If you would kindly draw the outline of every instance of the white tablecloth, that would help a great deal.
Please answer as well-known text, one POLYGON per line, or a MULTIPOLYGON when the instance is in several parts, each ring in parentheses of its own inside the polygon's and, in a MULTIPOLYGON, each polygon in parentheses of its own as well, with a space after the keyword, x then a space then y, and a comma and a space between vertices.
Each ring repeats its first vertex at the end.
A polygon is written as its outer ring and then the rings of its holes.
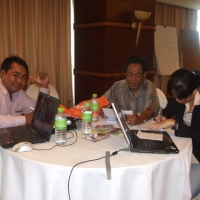
MULTIPOLYGON (((191 196, 190 191, 190 186, 189 175, 191 159, 191 152, 192 144, 190 139, 184 138, 172 137, 180 151, 180 154, 170 154, 166 155, 158 154, 131 153, 131 152, 120 151, 117 155, 110 158, 111 166, 111 180, 107 180, 105 165, 105 159, 81 164, 74 168, 69 185, 71 200, 164 200, 189 200, 191 196)), ((75 144, 65 147, 56 147, 52 150, 34 151, 23 153, 15 153, 8 149, 0 148, 0 177, 1 191, 0 200, 68 200, 68 186, 69 174, 73 166, 78 163, 84 161, 99 158, 105 156, 106 151, 113 152, 128 146, 122 134, 94 143, 82 139, 82 135, 78 131, 78 140, 75 144)), ((52 136, 51 141, 47 143, 34 145, 37 148, 51 148, 54 144, 54 136, 52 136)), ((76 138, 68 139, 68 144, 73 142, 76 138)))

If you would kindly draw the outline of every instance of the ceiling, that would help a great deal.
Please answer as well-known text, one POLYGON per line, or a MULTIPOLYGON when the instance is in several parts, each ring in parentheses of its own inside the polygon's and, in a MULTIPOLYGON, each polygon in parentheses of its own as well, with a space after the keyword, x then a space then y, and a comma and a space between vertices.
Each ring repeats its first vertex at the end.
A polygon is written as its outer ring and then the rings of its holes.
POLYGON ((155 0, 158 2, 169 4, 178 6, 183 7, 184 7, 196 10, 200 10, 200 0, 155 0))

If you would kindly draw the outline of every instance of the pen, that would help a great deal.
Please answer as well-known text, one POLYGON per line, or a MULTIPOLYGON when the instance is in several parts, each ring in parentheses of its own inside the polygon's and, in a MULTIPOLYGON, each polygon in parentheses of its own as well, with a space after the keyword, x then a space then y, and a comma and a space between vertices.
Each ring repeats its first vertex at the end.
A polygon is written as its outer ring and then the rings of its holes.
POLYGON ((162 107, 160 107, 160 121, 162 121, 162 107))

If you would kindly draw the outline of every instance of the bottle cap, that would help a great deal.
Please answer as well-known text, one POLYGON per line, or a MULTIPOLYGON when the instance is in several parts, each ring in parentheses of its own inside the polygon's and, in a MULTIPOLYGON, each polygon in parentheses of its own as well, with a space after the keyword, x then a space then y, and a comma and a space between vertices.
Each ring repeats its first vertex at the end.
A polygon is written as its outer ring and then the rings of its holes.
POLYGON ((84 106, 90 106, 90 103, 88 102, 84 102, 84 106))
POLYGON ((60 107, 58 107, 58 112, 63 112, 64 110, 64 108, 60 107))
POLYGON ((97 96, 97 94, 95 93, 91 95, 93 96, 91 97, 96 98, 97 96))

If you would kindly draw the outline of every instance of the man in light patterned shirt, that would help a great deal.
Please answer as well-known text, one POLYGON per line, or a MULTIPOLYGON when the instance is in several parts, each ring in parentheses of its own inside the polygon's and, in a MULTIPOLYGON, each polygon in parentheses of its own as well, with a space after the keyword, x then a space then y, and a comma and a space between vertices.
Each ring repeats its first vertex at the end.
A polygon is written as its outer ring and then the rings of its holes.
MULTIPOLYGON (((107 100, 111 102, 114 102, 118 110, 129 110, 133 111, 133 114, 126 114, 125 117, 127 121, 130 125, 134 125, 142 123, 157 115, 160 107, 156 89, 154 83, 146 79, 145 80, 148 68, 148 65, 146 60, 139 56, 132 56, 125 62, 124 66, 126 73, 126 78, 127 79, 115 82, 112 86, 104 95, 107 100)), ((100 114, 102 117, 106 117, 101 109, 100 114)))
POLYGON ((39 72, 37 68, 37 76, 35 77, 29 76, 29 72, 27 63, 21 58, 17 56, 9 56, 2 62, 0 72, 0 128, 12 127, 21 125, 30 124, 33 116, 33 112, 30 112, 30 107, 35 107, 36 101, 32 99, 27 95, 23 89, 27 83, 28 77, 35 82, 40 85, 40 91, 45 93, 49 93, 49 78, 47 73, 39 72))

